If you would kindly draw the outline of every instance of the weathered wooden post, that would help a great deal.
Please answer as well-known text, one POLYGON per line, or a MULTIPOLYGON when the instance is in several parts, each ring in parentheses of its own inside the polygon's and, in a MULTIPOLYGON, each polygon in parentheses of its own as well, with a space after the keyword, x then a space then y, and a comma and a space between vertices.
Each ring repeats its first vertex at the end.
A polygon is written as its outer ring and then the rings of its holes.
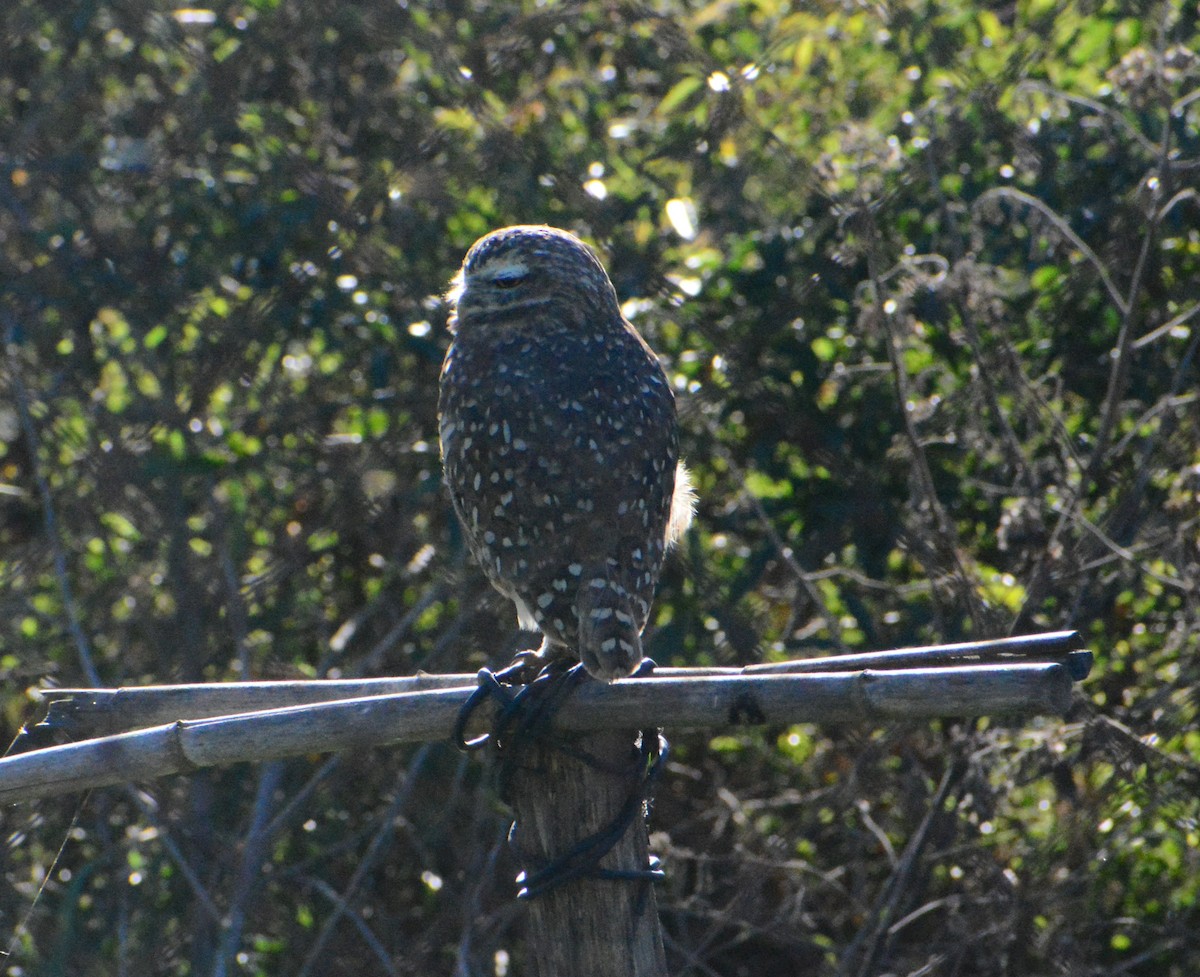
MULTIPOLYGON (((514 757, 509 796, 515 814, 514 847, 527 877, 613 823, 630 800, 639 805, 640 752, 635 748, 636 731, 614 730, 572 737, 569 752, 547 743, 531 742, 514 757), (585 750, 589 761, 570 754, 585 750)), ((667 972, 653 884, 648 880, 598 879, 583 877, 553 887, 529 900, 528 951, 538 977, 585 975, 589 977, 666 977, 667 972)), ((626 831, 599 864, 601 868, 630 873, 645 872, 649 858, 646 822, 640 809, 626 831)))

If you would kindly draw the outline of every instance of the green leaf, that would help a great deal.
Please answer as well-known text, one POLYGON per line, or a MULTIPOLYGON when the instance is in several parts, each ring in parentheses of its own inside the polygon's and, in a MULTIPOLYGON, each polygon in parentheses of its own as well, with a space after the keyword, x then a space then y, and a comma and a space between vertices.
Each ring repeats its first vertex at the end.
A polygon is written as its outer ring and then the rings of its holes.
POLYGON ((704 81, 700 77, 690 76, 682 79, 673 85, 663 97, 657 107, 657 112, 661 115, 670 115, 704 85, 704 81))

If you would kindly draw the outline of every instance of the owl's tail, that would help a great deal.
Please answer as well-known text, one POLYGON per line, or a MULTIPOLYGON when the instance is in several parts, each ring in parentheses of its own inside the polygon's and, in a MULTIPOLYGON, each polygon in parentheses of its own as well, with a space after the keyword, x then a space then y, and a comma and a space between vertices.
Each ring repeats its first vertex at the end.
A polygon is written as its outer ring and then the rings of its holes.
POLYGON ((625 587, 610 578, 605 567, 592 574, 584 573, 577 601, 579 620, 579 656, 588 673, 598 680, 607 683, 629 675, 637 668, 643 657, 640 630, 633 611, 633 600, 625 587))

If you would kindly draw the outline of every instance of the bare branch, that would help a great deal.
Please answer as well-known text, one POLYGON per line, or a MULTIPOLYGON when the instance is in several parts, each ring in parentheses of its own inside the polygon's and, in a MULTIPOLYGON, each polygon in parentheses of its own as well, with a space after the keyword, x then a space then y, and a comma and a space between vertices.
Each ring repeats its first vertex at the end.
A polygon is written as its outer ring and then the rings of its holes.
POLYGON ((1200 311, 1200 302, 1197 302, 1165 323, 1140 337, 1133 344, 1133 349, 1138 350, 1154 342, 1162 336, 1185 324, 1200 311))
POLYGON ((430 748, 427 743, 416 754, 403 774, 402 783, 388 806, 377 819, 378 827, 363 857, 357 866, 345 890, 336 894, 333 912, 326 919, 307 953, 298 977, 306 977, 314 971, 340 920, 355 915, 353 903, 369 874, 373 871, 391 843, 399 817, 411 799, 418 776, 430 757, 430 748))
POLYGON ((965 769, 965 764, 952 763, 946 770, 935 795, 931 799, 921 823, 910 839, 866 921, 840 963, 838 976, 850 974, 865 977, 875 971, 878 958, 895 923, 903 901, 911 895, 910 884, 916 868, 931 839, 931 830, 937 818, 944 813, 946 801, 961 782, 965 769))
POLYGON ((867 262, 873 314, 885 333, 894 386, 906 439, 909 444, 915 473, 921 489, 922 501, 928 508, 936 535, 937 548, 952 568, 963 600, 972 623, 979 628, 983 627, 983 607, 961 557, 954 527, 938 497, 927 454, 921 441, 910 405, 913 401, 904 354, 903 340, 896 316, 883 296, 882 273, 879 266, 880 234, 870 207, 865 207, 863 212, 868 234, 867 262))
POLYGON ((976 208, 982 203, 993 198, 1009 199, 1035 210, 1048 220, 1062 236, 1068 240, 1088 261, 1094 268, 1104 285, 1110 299, 1123 316, 1128 313, 1128 303, 1117 287, 1104 264, 1096 254, 1070 226, 1065 218, 1039 198, 1012 187, 996 187, 980 195, 975 204, 976 208))
POLYGON ((158 832, 158 841, 179 870, 201 909, 211 923, 219 924, 222 914, 196 869, 187 858, 172 835, 172 828, 162 822, 159 816, 159 803, 155 797, 130 785, 126 789, 126 795, 138 809, 143 817, 150 822, 158 832))
POLYGON ((1189 187, 1176 192, 1162 207, 1159 212, 1159 220, 1165 219, 1176 206, 1187 201, 1195 201, 1200 200, 1200 196, 1194 188, 1189 187))
POLYGON ((1181 117, 1185 109, 1192 103, 1200 99, 1200 89, 1197 89, 1182 97, 1174 102, 1171 107, 1171 115, 1175 117, 1181 117))
POLYGON ((1161 216, 1159 202, 1170 179, 1170 127, 1164 131, 1157 167, 1157 176, 1146 181, 1152 196, 1148 212, 1148 220, 1125 300, 1113 361, 1092 455, 1080 483, 1080 495, 1085 494, 1104 463, 1116 424, 1121 400, 1127 388, 1133 349, 1133 333, 1138 303, 1145 283, 1147 264, 1151 253, 1157 242, 1161 216))
POLYGON ((262 866, 268 855, 269 836, 267 832, 276 790, 281 782, 284 767, 280 762, 265 764, 259 772, 259 777, 250 825, 240 845, 241 853, 234 887, 228 910, 224 916, 218 952, 213 972, 215 977, 224 977, 236 969, 236 959, 253 899, 262 880, 262 866))
POLYGON ((1107 550, 1114 556, 1130 565, 1135 566, 1144 574, 1164 585, 1186 593, 1194 589, 1194 582, 1188 577, 1181 578, 1172 577, 1155 570, 1148 562, 1141 561, 1136 553, 1113 540, 1098 526, 1079 512, 1063 511, 1070 516, 1073 523, 1086 530, 1107 550))
POLYGON ((340 894, 319 876, 313 875, 305 879, 306 884, 328 899, 334 907, 353 923, 360 936, 371 950, 382 969, 390 977, 399 977, 400 972, 396 969, 391 955, 371 928, 361 913, 346 907, 340 894))
POLYGON ((1147 153, 1156 154, 1158 148, 1141 130, 1118 111, 1096 100, 1067 92, 1038 81, 1023 81, 1017 88, 1037 91, 1094 113, 1115 123, 1147 153))

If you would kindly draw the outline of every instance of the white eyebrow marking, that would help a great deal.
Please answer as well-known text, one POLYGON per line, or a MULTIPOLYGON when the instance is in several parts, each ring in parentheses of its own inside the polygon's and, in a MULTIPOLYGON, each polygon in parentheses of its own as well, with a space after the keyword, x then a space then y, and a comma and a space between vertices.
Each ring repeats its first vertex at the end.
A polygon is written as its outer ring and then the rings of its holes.
POLYGON ((452 307, 456 307, 463 294, 472 283, 486 281, 491 283, 502 282, 513 282, 528 274, 529 268, 525 262, 516 258, 509 257, 495 259, 485 262, 482 266, 473 269, 468 273, 465 268, 460 269, 451 281, 444 300, 452 307))
POLYGON ((470 277, 474 278, 478 277, 494 281, 515 280, 528 274, 529 270, 528 265, 519 259, 509 258, 505 259, 496 259, 486 263, 470 277))

